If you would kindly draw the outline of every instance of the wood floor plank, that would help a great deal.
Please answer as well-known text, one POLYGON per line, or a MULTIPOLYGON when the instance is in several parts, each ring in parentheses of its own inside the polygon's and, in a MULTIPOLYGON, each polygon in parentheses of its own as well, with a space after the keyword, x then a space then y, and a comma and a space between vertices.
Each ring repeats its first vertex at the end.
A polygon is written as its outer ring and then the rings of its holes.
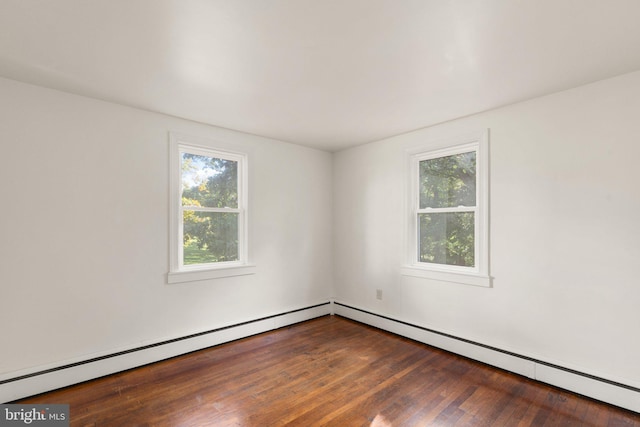
POLYGON ((69 403, 71 410, 71 426, 276 426, 289 425, 312 426, 499 426, 640 426, 640 415, 577 395, 336 316, 320 318, 48 393, 22 400, 16 403, 69 403))

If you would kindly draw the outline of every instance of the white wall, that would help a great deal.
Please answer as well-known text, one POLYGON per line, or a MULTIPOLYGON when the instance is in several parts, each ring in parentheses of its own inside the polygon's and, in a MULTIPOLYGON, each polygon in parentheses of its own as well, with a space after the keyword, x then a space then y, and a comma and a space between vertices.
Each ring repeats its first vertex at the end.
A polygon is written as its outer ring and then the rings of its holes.
POLYGON ((640 72, 623 76, 465 118, 336 153, 334 157, 334 293, 337 301, 381 314, 636 387, 640 386, 640 342, 637 338, 640 325, 638 271, 640 227, 640 72), (492 289, 401 276, 399 271, 403 261, 404 194, 406 182, 405 150, 455 135, 490 128, 490 271, 494 279, 492 289), (383 300, 376 300, 376 289, 383 290, 383 300))
POLYGON ((10 378, 12 372, 22 372, 165 340, 325 302, 329 299, 331 279, 332 179, 332 156, 328 153, 11 81, 0 78, 0 142, 1 146, 0 187, 0 271, 2 343, 0 350, 0 378, 10 378), (169 170, 168 131, 219 140, 250 152, 251 249, 258 272, 254 275, 180 284, 166 285, 169 262, 169 170))

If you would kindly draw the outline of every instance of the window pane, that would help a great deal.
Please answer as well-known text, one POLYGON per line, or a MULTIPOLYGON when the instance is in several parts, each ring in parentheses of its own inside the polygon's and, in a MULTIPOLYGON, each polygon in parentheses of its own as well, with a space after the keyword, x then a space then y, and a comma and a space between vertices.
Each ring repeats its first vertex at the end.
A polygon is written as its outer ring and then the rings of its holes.
POLYGON ((181 160, 182 180, 182 206, 196 206, 222 208, 238 208, 238 162, 230 160, 186 153, 182 153, 181 160))
POLYGON ((474 267, 474 213, 470 212, 456 213, 418 213, 419 225, 419 262, 461 266, 474 267))
POLYGON ((238 243, 238 225, 239 213, 201 212, 184 210, 184 221, 183 264, 187 265, 231 261, 239 260, 238 243))
POLYGON ((439 208, 465 206, 476 206, 476 151, 465 153, 421 161, 419 162, 420 208, 439 208))

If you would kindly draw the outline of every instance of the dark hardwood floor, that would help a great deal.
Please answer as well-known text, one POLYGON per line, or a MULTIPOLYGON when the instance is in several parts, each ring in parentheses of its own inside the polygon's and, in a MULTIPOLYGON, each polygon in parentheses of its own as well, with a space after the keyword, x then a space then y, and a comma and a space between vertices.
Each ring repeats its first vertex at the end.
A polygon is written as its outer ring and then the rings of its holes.
POLYGON ((322 426, 640 426, 640 414, 627 411, 536 382, 339 317, 327 316, 288 327, 23 400, 15 403, 70 403, 71 426, 277 426, 281 425, 322 426))

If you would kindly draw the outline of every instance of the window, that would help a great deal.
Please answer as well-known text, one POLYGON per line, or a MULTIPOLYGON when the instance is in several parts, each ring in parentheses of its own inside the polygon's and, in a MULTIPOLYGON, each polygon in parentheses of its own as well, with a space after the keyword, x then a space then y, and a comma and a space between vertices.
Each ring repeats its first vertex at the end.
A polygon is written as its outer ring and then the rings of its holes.
POLYGON ((403 270, 403 274, 407 275, 486 286, 491 286, 488 274, 488 157, 487 132, 470 136, 462 137, 431 151, 415 150, 409 154, 410 183, 408 187, 409 213, 408 265, 403 270))
POLYGON ((171 224, 171 270, 168 277, 169 283, 250 274, 251 270, 247 262, 247 158, 245 154, 217 149, 214 143, 171 134, 172 163, 171 194, 172 213, 171 224))

